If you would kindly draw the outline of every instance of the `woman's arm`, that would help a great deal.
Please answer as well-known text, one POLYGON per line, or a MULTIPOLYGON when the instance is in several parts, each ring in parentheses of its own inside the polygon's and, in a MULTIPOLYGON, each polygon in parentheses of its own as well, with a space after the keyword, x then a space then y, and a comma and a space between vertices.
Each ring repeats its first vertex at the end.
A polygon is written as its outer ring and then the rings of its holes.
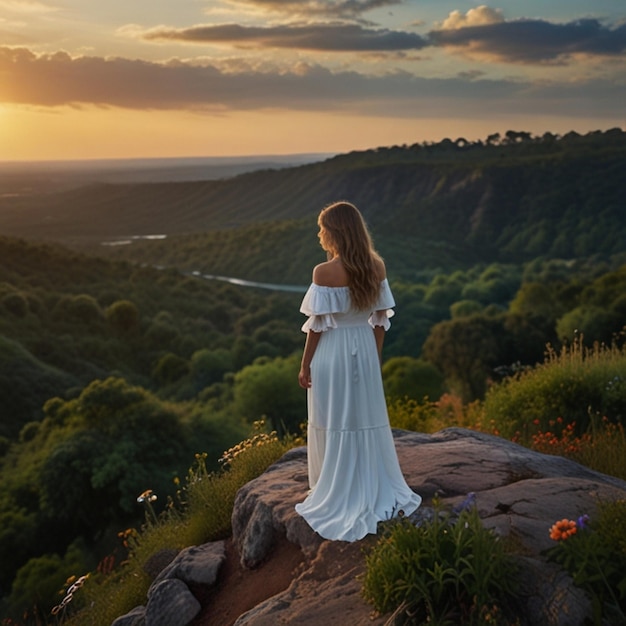
POLYGON ((311 384, 310 365, 318 344, 321 337, 322 333, 309 330, 307 336, 301 363, 301 367, 298 378, 300 386, 305 389, 310 388, 311 384))
POLYGON ((385 335, 385 331, 384 327, 380 326, 374 326, 373 330, 376 342, 377 349, 380 362, 382 366, 382 352, 385 335))

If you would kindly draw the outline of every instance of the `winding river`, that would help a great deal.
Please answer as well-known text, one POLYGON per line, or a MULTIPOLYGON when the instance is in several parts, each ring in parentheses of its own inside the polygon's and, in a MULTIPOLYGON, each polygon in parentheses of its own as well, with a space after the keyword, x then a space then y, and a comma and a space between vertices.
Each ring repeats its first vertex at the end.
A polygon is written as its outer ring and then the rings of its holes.
POLYGON ((247 287, 252 287, 270 290, 288 292, 301 293, 305 293, 308 287, 306 286, 290 285, 267 283, 245 280, 237 278, 222 276, 218 275, 204 274, 198 271, 194 271, 187 274, 209 280, 216 280, 226 282, 235 285, 247 287))

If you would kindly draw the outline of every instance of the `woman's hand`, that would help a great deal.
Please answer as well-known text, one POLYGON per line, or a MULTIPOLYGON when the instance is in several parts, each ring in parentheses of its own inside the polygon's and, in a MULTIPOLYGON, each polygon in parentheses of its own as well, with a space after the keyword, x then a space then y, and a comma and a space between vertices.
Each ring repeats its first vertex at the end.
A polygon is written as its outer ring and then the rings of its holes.
POLYGON ((322 334, 321 332, 310 331, 308 331, 304 351, 301 362, 301 368, 298 376, 299 384, 302 388, 307 389, 311 387, 311 370, 310 365, 312 361, 322 334))
POLYGON ((311 387, 311 378, 310 367, 302 366, 300 370, 298 378, 299 384, 302 388, 307 389, 311 387))

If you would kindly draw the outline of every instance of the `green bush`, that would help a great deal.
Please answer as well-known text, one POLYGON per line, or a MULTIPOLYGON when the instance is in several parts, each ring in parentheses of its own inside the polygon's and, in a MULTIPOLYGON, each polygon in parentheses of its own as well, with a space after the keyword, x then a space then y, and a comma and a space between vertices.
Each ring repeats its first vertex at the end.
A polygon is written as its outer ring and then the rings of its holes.
POLYGON ((391 427, 418 432, 425 432, 430 433, 435 432, 445 426, 439 418, 436 403, 430 402, 419 402, 413 398, 406 397, 395 399, 388 403, 388 411, 391 427))
POLYGON ((585 433, 589 427, 592 414, 605 416, 612 422, 621 422, 626 414, 626 348, 596 344, 591 348, 586 348, 580 339, 558 352, 550 349, 543 363, 531 369, 527 369, 489 389, 484 400, 484 423, 492 423, 503 437, 516 437, 521 443, 529 443, 529 432, 551 430, 551 423, 559 421, 564 429, 569 424, 575 422, 577 433, 585 433))
POLYGON ((467 508, 456 517, 444 511, 435 498, 433 520, 417 525, 406 519, 391 522, 386 532, 367 556, 363 588, 364 597, 381 613, 393 612, 396 624, 432 624, 443 625, 492 623, 502 615, 507 596, 512 593, 517 569, 512 557, 507 554, 504 544, 494 532, 484 528, 475 507, 467 508))

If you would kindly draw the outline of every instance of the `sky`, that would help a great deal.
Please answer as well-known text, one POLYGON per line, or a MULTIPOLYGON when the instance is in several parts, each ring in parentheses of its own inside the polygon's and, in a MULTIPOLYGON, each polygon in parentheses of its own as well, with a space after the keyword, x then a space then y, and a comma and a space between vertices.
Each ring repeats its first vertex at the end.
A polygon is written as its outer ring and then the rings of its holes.
POLYGON ((626 127, 626 0, 500 0, 490 5, 463 0, 0 0, 0 161, 27 160, 262 155, 306 153, 342 153, 379 147, 463 138, 472 141, 509 130, 560 134, 626 127))

